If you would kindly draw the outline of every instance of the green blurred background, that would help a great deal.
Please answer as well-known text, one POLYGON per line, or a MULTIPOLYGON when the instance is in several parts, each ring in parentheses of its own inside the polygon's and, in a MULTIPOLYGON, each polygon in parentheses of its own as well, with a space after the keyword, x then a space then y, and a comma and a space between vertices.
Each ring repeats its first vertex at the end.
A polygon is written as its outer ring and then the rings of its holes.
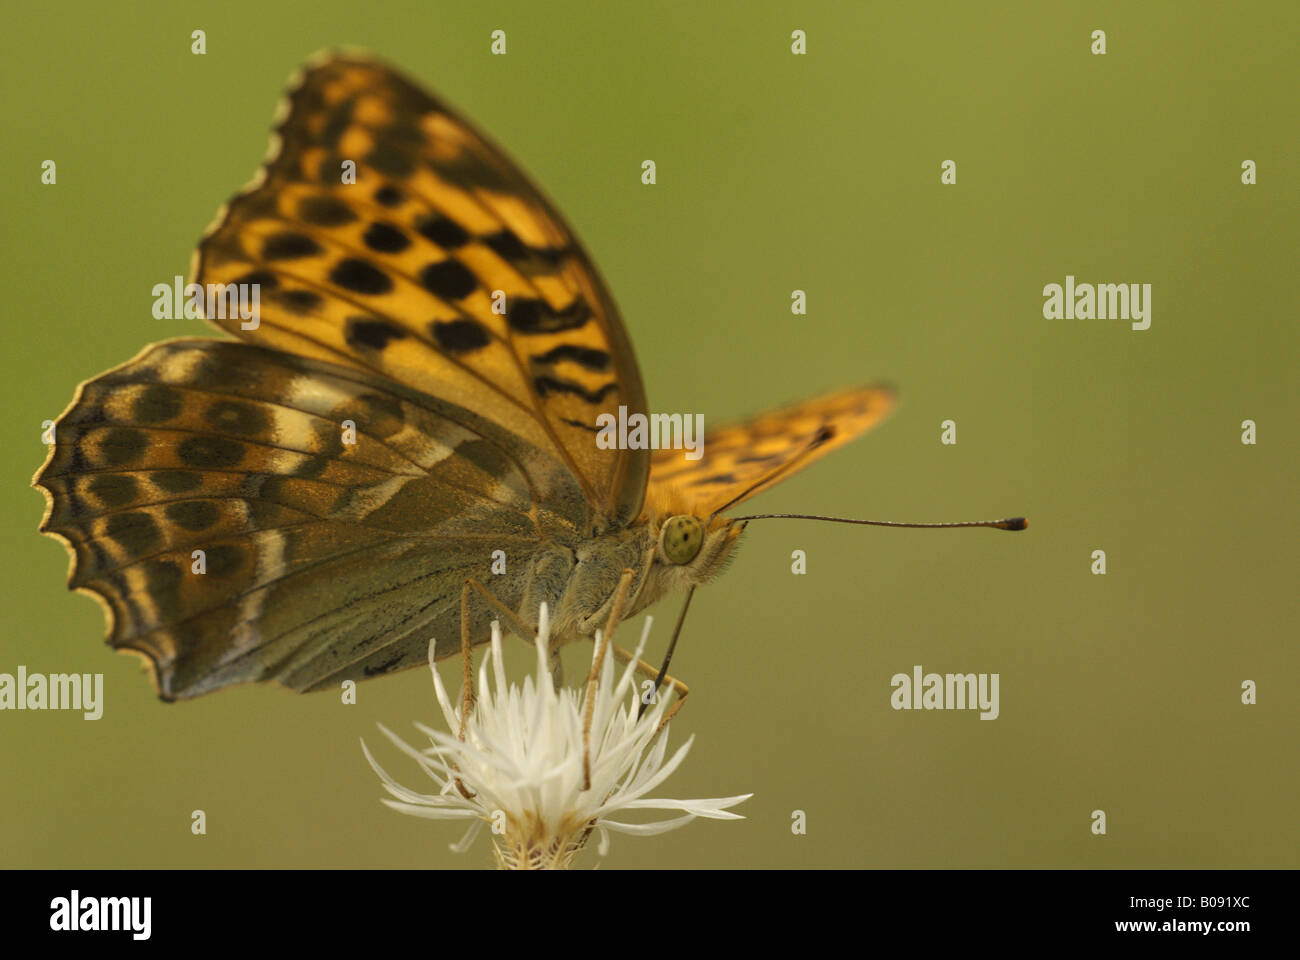
MULTIPOLYGON (((1027 534, 882 530, 786 521, 752 524, 730 572, 697 596, 673 668, 693 689, 672 737, 698 740, 664 793, 685 798, 753 792, 742 823, 699 822, 658 839, 615 837, 606 867, 1298 867, 1296 449, 1297 58, 1300 9, 1295 3, 739 4, 406 4, 228 2, 13 8, 3 38, 8 107, 3 168, 7 348, 0 359, 4 396, 0 671, 104 672, 106 712, 96 723, 72 713, 0 712, 0 867, 475 867, 490 864, 485 837, 465 856, 447 850, 461 828, 391 813, 357 743, 363 735, 397 779, 418 785, 417 771, 375 732, 438 717, 424 670, 361 684, 358 705, 253 686, 170 707, 157 701, 136 660, 107 650, 98 605, 67 592, 64 548, 37 534, 42 496, 27 485, 44 456, 39 424, 65 408, 77 384, 164 337, 200 332, 199 322, 153 320, 150 287, 187 270, 192 247, 220 204, 255 172, 285 78, 317 48, 353 43, 397 63, 470 116, 544 186, 582 236, 620 302, 655 410, 701 412, 712 422, 843 384, 883 378, 900 386, 902 407, 874 433, 751 503, 755 508, 895 519, 1032 518, 1027 534), (1043 319, 1041 288, 1070 274, 1082 281, 1153 283, 1153 325, 1139 334, 1122 321, 1043 319), (1001 715, 891 710, 889 678, 912 669, 1001 673, 1001 715), (489 56, 491 30, 507 30, 508 55, 489 56), (790 315, 791 290, 808 291, 808 316, 790 315), (939 444, 941 420, 958 422, 958 445, 939 444), (189 812, 207 811, 208 835, 190 835, 189 812), (940 162, 957 161, 958 185, 940 186, 940 162), (791 550, 807 550, 808 575, 791 575, 791 550), (1092 810, 1107 811, 1108 836, 1090 834, 1092 810), (190 55, 191 30, 207 31, 207 55, 190 55), (1258 186, 1240 184, 1242 160, 1258 163, 1258 186), (657 161, 658 185, 639 183, 642 160, 657 161), (1107 31, 1108 54, 1089 54, 1092 30, 1107 31), (58 162, 57 186, 39 184, 44 159, 58 162), (1092 550, 1107 551, 1109 574, 1090 574, 1092 550), (807 56, 789 52, 794 28, 808 32, 807 56), (1240 704, 1241 681, 1258 683, 1258 705, 1240 704), (1245 418, 1258 422, 1258 445, 1239 442, 1245 418), (807 812, 807 836, 791 835, 791 811, 807 812)), ((656 656, 678 609, 673 600, 657 607, 656 656)), ((573 677, 590 649, 569 651, 573 677)))

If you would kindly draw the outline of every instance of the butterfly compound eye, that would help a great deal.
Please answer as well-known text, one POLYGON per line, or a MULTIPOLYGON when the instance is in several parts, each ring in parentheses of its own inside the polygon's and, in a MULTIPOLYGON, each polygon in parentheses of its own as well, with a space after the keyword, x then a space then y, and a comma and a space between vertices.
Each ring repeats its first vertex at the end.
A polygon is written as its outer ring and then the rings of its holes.
POLYGON ((699 553, 703 540, 703 526, 700 520, 691 515, 678 515, 672 517, 665 523, 661 533, 661 548, 668 561, 676 565, 682 565, 691 562, 699 553))

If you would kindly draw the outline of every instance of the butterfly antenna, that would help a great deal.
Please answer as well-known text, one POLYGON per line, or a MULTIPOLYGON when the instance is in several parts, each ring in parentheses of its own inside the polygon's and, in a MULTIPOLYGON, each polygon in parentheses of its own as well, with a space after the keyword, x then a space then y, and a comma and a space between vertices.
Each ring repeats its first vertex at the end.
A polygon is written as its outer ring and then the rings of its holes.
POLYGON ((904 522, 869 520, 802 514, 765 514, 732 518, 736 521, 744 521, 775 518, 815 520, 850 524, 905 528, 948 528, 981 527, 1013 531, 1025 530, 1028 526, 1027 518, 1016 517, 993 521, 941 522, 904 522))
MULTIPOLYGON (((693 585, 688 591, 682 608, 678 618, 667 650, 661 667, 655 680, 654 689, 657 695, 663 684, 680 633, 695 590, 693 585)), ((638 713, 638 720, 643 716, 648 705, 643 701, 640 706, 638 713)))

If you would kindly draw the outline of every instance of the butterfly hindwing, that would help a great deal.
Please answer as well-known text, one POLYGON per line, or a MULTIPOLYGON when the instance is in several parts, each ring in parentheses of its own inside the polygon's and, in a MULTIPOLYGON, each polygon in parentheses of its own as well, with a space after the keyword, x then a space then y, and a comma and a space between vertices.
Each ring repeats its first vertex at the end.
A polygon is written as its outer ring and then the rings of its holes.
POLYGON ((741 502, 799 470, 881 422, 894 406, 894 392, 886 386, 868 386, 837 391, 761 414, 747 420, 724 424, 705 431, 702 458, 689 460, 684 450, 664 449, 653 453, 647 501, 666 513, 693 513, 701 518, 741 502))
POLYGON ((568 465, 603 525, 628 523, 639 512, 648 470, 647 451, 599 449, 595 442, 599 414, 644 411, 645 398, 633 352, 612 300, 579 243, 552 206, 504 154, 440 102, 386 66, 354 56, 333 56, 308 68, 288 95, 286 115, 277 128, 271 157, 253 184, 229 203, 198 248, 192 279, 201 284, 259 284, 260 324, 251 330, 236 317, 213 321, 241 339, 372 372, 477 412, 568 465))
MULTIPOLYGON (((86 384, 56 426, 55 445, 37 480, 51 501, 43 529, 64 539, 74 557, 70 586, 96 594, 111 612, 110 644, 147 655, 164 697, 187 697, 236 682, 272 678, 300 690, 424 662, 431 634, 444 656, 459 644, 459 593, 466 576, 489 577, 492 550, 502 550, 523 570, 543 535, 570 540, 586 517, 583 496, 559 461, 470 412, 368 374, 248 345, 199 339, 164 342, 86 384)), ((498 577, 495 589, 504 602, 518 602, 523 583, 498 577)), ((474 636, 486 635, 486 614, 479 610, 474 636)))

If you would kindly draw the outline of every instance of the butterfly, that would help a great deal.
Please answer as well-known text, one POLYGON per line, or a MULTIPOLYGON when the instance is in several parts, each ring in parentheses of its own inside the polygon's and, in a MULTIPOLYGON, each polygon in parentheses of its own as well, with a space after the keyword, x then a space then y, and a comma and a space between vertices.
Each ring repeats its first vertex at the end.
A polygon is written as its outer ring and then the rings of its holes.
POLYGON ((62 539, 71 554, 70 587, 96 596, 107 610, 110 646, 143 656, 165 701, 189 698, 240 683, 271 680, 304 692, 401 670, 447 656, 488 640, 491 620, 508 615, 523 629, 536 630, 540 603, 549 604, 553 646, 592 636, 619 600, 623 617, 716 577, 735 550, 745 523, 723 513, 882 421, 894 403, 893 391, 876 385, 840 391, 707 431, 699 460, 678 449, 607 449, 596 442, 601 415, 647 413, 646 396, 628 334, 591 260, 555 208, 504 153, 444 104, 388 66, 358 55, 329 54, 307 65, 287 95, 264 168, 221 211, 199 244, 189 276, 199 285, 239 285, 260 292, 256 324, 234 316, 208 319, 235 339, 183 338, 152 344, 133 359, 83 384, 56 424, 48 459, 33 481, 48 498, 42 531, 62 539))

